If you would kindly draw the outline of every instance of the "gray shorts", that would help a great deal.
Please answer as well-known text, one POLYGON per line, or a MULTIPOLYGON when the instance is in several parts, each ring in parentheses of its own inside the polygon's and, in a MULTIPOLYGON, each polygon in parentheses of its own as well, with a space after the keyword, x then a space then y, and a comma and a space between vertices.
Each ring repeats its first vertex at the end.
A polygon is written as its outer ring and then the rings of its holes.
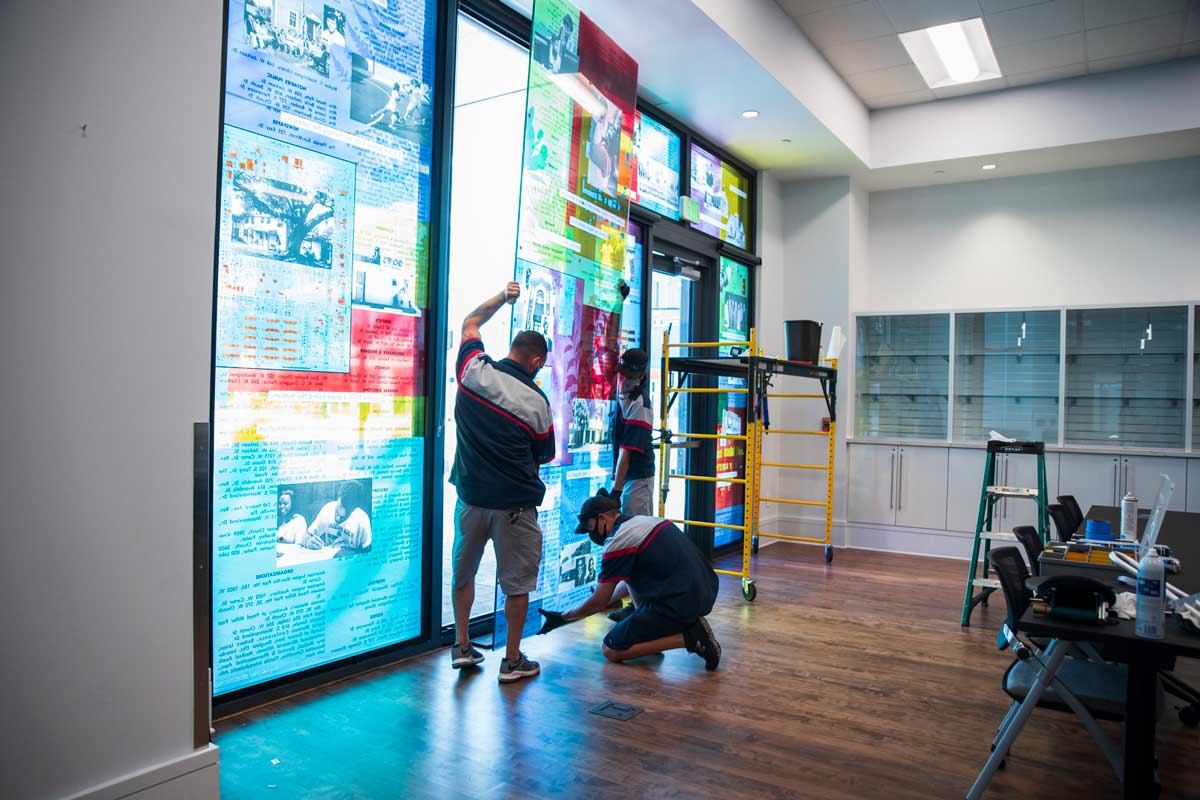
POLYGON ((458 499, 455 514, 455 535, 453 549, 453 584, 456 589, 473 583, 488 539, 493 542, 496 554, 498 583, 506 595, 517 595, 530 593, 536 589, 542 553, 543 539, 535 507, 511 511, 483 508, 469 505, 458 499))
POLYGON ((652 516, 655 481, 653 477, 627 480, 623 486, 622 499, 622 513, 629 516, 652 516))

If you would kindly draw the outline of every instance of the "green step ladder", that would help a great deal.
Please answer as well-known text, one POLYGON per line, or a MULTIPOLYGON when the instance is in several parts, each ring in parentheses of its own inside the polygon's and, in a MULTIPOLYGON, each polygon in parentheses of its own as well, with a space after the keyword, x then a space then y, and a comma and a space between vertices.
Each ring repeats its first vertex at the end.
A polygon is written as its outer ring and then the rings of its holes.
POLYGON ((1016 442, 988 441, 977 522, 961 614, 961 626, 969 626, 972 609, 979 604, 986 605, 991 594, 1000 588, 999 580, 989 576, 988 555, 993 541, 1016 542, 1016 537, 1010 532, 993 531, 993 519, 996 503, 1004 499, 1029 499, 1036 502, 1038 509, 1038 532, 1044 546, 1048 542, 1049 522, 1046 499, 1048 488, 1046 475, 1044 442, 1036 441, 1016 442), (996 485, 996 455, 1035 455, 1037 459, 1037 488, 1028 488, 996 485))

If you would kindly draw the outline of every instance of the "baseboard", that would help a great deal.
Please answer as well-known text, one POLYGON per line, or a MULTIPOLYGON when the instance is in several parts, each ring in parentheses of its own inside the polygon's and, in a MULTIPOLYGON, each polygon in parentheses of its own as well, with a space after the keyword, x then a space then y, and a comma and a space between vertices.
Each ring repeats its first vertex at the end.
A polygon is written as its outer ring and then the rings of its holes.
POLYGON ((129 774, 118 779, 101 784, 64 799, 67 800, 167 800, 176 798, 180 800, 219 800, 219 748, 211 744, 192 753, 129 774))
MULTIPOLYGON (((855 523, 835 519, 832 524, 831 537, 833 546, 931 557, 967 560, 970 556, 973 534, 963 532, 855 523)), ((771 514, 760 519, 762 529, 792 535, 819 536, 824 530, 824 516, 798 516, 782 514, 771 514)), ((762 538, 759 547, 786 540, 762 538)))

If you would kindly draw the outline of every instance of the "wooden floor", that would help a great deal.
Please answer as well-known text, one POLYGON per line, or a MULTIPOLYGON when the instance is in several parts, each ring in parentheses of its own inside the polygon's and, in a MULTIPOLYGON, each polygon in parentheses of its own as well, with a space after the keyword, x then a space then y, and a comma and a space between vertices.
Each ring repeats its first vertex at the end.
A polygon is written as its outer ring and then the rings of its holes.
MULTIPOLYGON (((998 682, 1011 657, 994 649, 994 638, 1004 612, 1002 599, 977 613, 971 629, 958 626, 964 563, 852 550, 838 551, 833 566, 824 565, 819 548, 779 543, 761 550, 755 565, 760 595, 753 605, 743 602, 736 579, 722 577, 721 596, 709 620, 724 649, 721 671, 707 674, 699 657, 676 651, 629 666, 604 663, 598 643, 612 623, 599 616, 528 641, 527 653, 543 663, 543 675, 513 686, 498 686, 499 653, 490 653, 482 673, 455 673, 444 650, 242 714, 218 724, 223 800, 273 798, 889 798, 962 798, 988 753, 989 742, 1008 704, 998 682), (645 712, 627 723, 586 713, 606 699, 642 706, 645 712)), ((1071 715, 1038 710, 1016 743, 1007 769, 997 775, 987 796, 1084 800, 1120 797, 1116 780, 1079 722, 1071 715)), ((1160 769, 1166 798, 1200 797, 1200 732, 1182 727, 1172 711, 1160 726, 1160 769)), ((1200 685, 1200 671, 1188 664, 1187 677, 1200 685)))

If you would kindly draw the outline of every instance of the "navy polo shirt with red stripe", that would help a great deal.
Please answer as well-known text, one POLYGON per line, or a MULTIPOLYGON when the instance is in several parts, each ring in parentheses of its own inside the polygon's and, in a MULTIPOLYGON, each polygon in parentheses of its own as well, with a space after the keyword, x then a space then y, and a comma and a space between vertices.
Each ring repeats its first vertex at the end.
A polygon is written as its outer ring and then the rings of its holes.
POLYGON ((651 441, 653 426, 653 413, 648 388, 648 380, 643 379, 640 388, 632 392, 623 393, 619 399, 613 420, 613 451, 614 474, 620 451, 625 450, 631 454, 626 480, 634 480, 652 477, 655 469, 654 456, 651 441))
POLYGON ((450 481, 456 486, 459 499, 470 505, 484 508, 506 510, 538 507, 544 499, 545 487, 539 475, 539 466, 555 458, 555 439, 551 409, 546 397, 520 365, 508 358, 495 362, 487 355, 479 338, 462 342, 457 361, 458 390, 455 402, 455 416, 457 444, 450 481))
POLYGON ((617 518, 614 528, 606 540, 602 556, 598 582, 627 581, 639 603, 650 603, 653 608, 685 624, 710 613, 717 595, 718 581, 716 574, 697 546, 669 520, 648 516, 622 516, 617 518))

